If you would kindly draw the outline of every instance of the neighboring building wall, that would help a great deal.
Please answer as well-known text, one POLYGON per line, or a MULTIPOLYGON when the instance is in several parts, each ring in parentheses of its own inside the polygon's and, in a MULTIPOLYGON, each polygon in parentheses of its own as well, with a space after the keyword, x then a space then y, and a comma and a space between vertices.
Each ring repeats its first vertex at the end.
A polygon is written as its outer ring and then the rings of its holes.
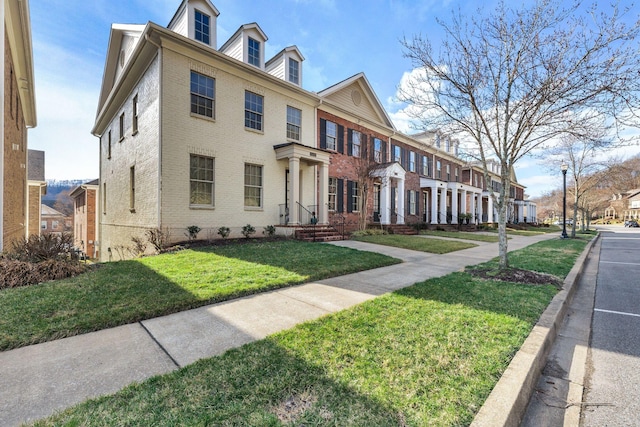
POLYGON ((43 186, 38 183, 34 184, 29 184, 28 189, 29 193, 28 204, 28 227, 27 234, 28 236, 33 235, 39 236, 41 232, 41 202, 42 198, 43 186))
MULTIPOLYGON (((118 246, 130 246, 132 237, 144 238, 145 230, 160 227, 158 207, 160 157, 159 90, 160 68, 157 56, 116 114, 100 139, 100 186, 107 191, 102 193, 100 199, 102 227, 101 253, 107 257, 107 248, 118 246), (135 203, 132 211, 130 204, 130 169, 135 166, 135 203), (138 132, 133 133, 132 106, 133 99, 137 94, 138 132), (124 112, 124 138, 120 141, 120 116, 124 112), (109 132, 111 132, 111 147, 109 150, 109 132)), ((182 144, 184 140, 176 137, 173 143, 182 144)))
MULTIPOLYGON (((163 72, 162 179, 161 220, 163 227, 168 227, 174 240, 183 240, 186 227, 196 225, 204 229, 217 229, 221 226, 231 227, 232 236, 239 237, 242 225, 252 224, 260 234, 263 226, 280 224, 280 206, 286 203, 286 185, 288 160, 276 160, 274 146, 287 142, 287 105, 302 111, 300 144, 315 148, 314 106, 311 99, 296 90, 290 90, 265 78, 267 74, 254 69, 246 71, 211 57, 198 56, 199 60, 189 59, 187 51, 182 55, 169 51, 163 51, 163 72), (215 158, 214 208, 206 209, 189 207, 189 167, 190 153, 215 158), (215 79, 215 120, 192 115, 189 108, 190 73, 191 69, 215 79), (260 165, 263 169, 263 207, 258 209, 244 207, 244 164, 260 165), (245 90, 264 96, 263 132, 246 129, 244 121, 244 105, 245 90)), ((316 168, 300 161, 300 203, 305 207, 316 204, 316 168)))
POLYGON ((3 217, 3 236, 4 248, 9 247, 13 241, 23 238, 26 234, 27 180, 27 131, 22 110, 22 105, 15 73, 11 51, 5 32, 4 91, 4 162, 2 170, 4 177, 3 217))
POLYGON ((97 214, 97 202, 98 186, 96 182, 96 185, 84 185, 76 189, 72 194, 74 201, 74 246, 82 250, 89 258, 98 258, 98 254, 97 214))

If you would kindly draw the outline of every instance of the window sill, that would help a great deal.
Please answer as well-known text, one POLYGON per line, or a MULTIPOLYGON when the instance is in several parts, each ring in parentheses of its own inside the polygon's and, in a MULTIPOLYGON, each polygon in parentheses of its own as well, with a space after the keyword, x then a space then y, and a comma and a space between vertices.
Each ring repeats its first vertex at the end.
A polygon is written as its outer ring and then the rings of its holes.
POLYGON ((190 113, 190 116, 193 118, 199 119, 215 123, 216 121, 215 117, 210 117, 194 113, 190 113))
POLYGON ((196 205, 190 205, 189 208, 191 210, 215 210, 215 206, 196 205))
POLYGON ((251 207, 245 206, 244 209, 246 211, 262 212, 264 211, 263 207, 251 207))
POLYGON ((251 128, 245 126, 245 131, 246 131, 258 134, 264 135, 264 131, 262 130, 255 129, 251 128))

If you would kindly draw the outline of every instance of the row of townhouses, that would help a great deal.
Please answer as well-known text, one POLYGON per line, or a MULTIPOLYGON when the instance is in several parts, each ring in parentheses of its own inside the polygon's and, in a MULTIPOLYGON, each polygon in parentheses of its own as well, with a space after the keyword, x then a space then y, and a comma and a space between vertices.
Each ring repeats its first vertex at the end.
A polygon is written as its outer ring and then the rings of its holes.
MULTIPOLYGON (((500 186, 498 165, 492 164, 491 182, 486 182, 481 167, 470 165, 458 157, 458 143, 435 131, 409 136, 397 130, 362 72, 317 93, 303 89, 303 54, 293 44, 269 59, 265 58, 267 36, 256 22, 243 25, 218 49, 216 31, 219 12, 209 0, 184 0, 166 28, 150 22, 145 25, 112 25, 96 120, 92 132, 100 141, 99 211, 100 234, 99 253, 106 260, 116 247, 130 245, 132 237, 143 238, 149 228, 168 230, 172 240, 184 240, 185 228, 194 225, 211 231, 225 225, 238 237, 243 225, 250 224, 258 229, 275 224, 280 234, 290 233, 295 226, 306 223, 331 224, 339 221, 354 229, 363 215, 366 222, 384 225, 424 222, 428 224, 455 223, 468 213, 473 222, 492 223, 497 219, 491 196, 500 186)), ((536 221, 535 205, 524 200, 524 186, 513 184, 511 221, 536 221)))

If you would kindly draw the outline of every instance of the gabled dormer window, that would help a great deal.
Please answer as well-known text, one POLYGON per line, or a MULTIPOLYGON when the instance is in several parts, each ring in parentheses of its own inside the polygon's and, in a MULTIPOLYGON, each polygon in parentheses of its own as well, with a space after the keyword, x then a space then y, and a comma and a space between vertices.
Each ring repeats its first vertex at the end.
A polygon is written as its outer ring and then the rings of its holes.
POLYGON ((260 58, 260 42, 250 37, 248 39, 248 63, 257 67, 260 67, 261 63, 260 58))
POLYGON ((210 16, 207 15, 195 9, 195 40, 199 41, 208 45, 210 44, 210 16))
POLYGON ((299 62, 293 58, 289 58, 288 62, 289 62, 288 66, 289 70, 289 80, 290 82, 295 84, 299 84, 299 62))

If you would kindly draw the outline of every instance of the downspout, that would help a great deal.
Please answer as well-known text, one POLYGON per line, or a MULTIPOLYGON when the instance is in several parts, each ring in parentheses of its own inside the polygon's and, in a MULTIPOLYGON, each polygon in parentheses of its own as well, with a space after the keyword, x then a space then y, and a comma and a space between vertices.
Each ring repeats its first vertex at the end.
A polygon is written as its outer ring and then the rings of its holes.
POLYGON ((158 49, 158 106, 158 127, 159 125, 158 134, 158 176, 157 181, 158 185, 157 204, 157 227, 160 231, 162 227, 162 162, 163 136, 163 122, 162 118, 163 110, 162 92, 163 82, 163 70, 162 47, 151 39, 147 32, 145 35, 145 41, 146 41, 154 46, 158 49))

